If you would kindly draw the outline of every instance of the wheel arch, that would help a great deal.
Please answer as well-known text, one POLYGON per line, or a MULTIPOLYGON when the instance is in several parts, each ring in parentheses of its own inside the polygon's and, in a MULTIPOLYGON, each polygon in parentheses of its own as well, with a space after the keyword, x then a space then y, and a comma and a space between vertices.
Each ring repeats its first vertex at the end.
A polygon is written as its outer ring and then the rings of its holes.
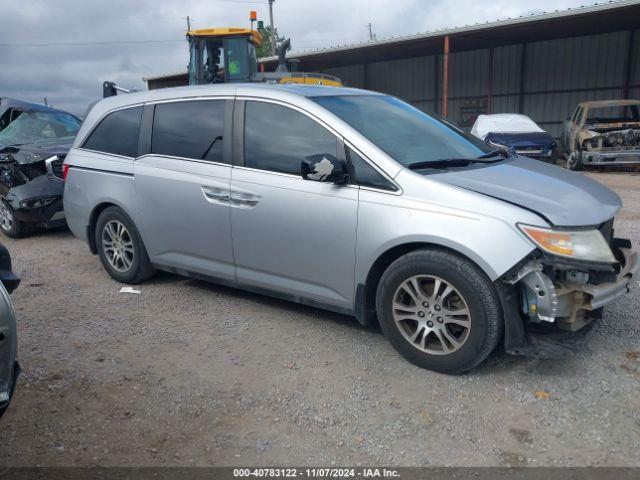
POLYGON ((375 309, 375 300, 377 287, 382 275, 389 265, 402 256, 413 251, 424 249, 436 249, 448 252, 461 257, 475 265, 493 282, 498 275, 488 264, 475 256, 469 255, 464 248, 459 248, 434 242, 424 241, 409 241, 389 247, 379 255, 371 265, 366 276, 364 283, 358 283, 356 288, 355 311, 358 321, 364 325, 372 325, 378 322, 375 309))
POLYGON ((95 230, 98 218, 103 211, 110 207, 116 207, 120 209, 133 221, 133 217, 127 209, 117 202, 110 200, 106 200, 97 204, 92 210, 89 216, 89 219, 87 227, 87 242, 91 251, 94 255, 98 253, 95 238, 95 230))

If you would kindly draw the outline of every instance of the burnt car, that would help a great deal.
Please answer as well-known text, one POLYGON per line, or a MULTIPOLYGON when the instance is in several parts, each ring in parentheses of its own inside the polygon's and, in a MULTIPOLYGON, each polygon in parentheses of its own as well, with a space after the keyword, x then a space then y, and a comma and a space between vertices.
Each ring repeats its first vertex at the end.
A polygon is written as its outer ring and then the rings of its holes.
POLYGON ((571 117, 564 122, 563 127, 562 141, 567 157, 567 168, 574 170, 580 170, 587 166, 625 165, 636 164, 640 165, 640 100, 607 100, 584 102, 579 104, 571 117))
POLYGON ((500 114, 479 115, 470 133, 496 148, 512 151, 517 154, 555 164, 556 157, 555 153, 557 144, 553 136, 538 126, 531 118, 523 114, 506 113, 500 114))
POLYGON ((20 369, 17 359, 17 344, 16 321, 13 305, 9 296, 19 285, 20 280, 12 271, 11 259, 8 250, 0 243, 0 417, 4 414, 11 400, 20 369))
POLYGON ((65 224, 62 204, 63 184, 62 172, 64 159, 82 122, 70 113, 39 105, 16 101, 8 102, 4 98, 5 108, 4 114, 0 111, 0 118, 5 118, 5 126, 0 132, 0 230, 9 237, 18 238, 38 228, 51 228, 65 224))

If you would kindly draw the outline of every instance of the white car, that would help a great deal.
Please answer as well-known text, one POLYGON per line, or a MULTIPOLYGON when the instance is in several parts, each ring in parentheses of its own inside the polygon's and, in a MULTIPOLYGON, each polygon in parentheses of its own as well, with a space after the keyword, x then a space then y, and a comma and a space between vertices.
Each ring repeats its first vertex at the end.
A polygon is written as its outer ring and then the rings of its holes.
POLYGON ((492 146, 514 151, 516 154, 549 162, 555 163, 554 152, 556 148, 556 142, 552 135, 540 128, 532 119, 524 114, 501 114, 479 115, 471 131, 473 135, 483 140, 492 146))

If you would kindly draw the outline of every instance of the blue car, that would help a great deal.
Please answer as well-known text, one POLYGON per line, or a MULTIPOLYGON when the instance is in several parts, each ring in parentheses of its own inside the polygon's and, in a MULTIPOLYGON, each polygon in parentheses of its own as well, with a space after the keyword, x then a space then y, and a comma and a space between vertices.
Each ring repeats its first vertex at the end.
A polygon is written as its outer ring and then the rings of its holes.
POLYGON ((525 115, 519 114, 493 114, 489 115, 479 115, 471 131, 473 135, 483 140, 493 147, 511 151, 516 154, 556 164, 556 142, 553 136, 539 127, 535 122, 525 115))
POLYGON ((63 183, 62 172, 63 161, 81 124, 80 120, 72 114, 44 106, 7 98, 0 98, 0 230, 9 237, 18 238, 38 228, 50 228, 63 225, 65 221, 62 204, 63 183))

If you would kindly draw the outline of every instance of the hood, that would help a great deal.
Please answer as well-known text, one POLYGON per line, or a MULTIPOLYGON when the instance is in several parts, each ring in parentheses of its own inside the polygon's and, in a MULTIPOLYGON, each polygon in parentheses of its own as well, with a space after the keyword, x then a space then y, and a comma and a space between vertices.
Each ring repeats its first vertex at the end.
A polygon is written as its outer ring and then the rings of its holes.
POLYGON ((62 158, 66 156, 72 145, 73 140, 66 139, 57 141, 32 143, 5 147, 0 149, 0 157, 9 154, 12 156, 15 161, 21 164, 35 163, 46 159, 54 155, 58 155, 62 158))
POLYGON ((485 141, 507 146, 514 148, 533 148, 552 149, 555 145, 555 141, 552 135, 546 132, 508 133, 510 132, 489 132, 485 138, 485 141))
POLYGON ((516 156, 508 160, 473 168, 430 174, 429 179, 456 186, 499 199, 537 213, 549 221, 553 226, 596 226, 614 217, 621 206, 621 200, 615 192, 582 174, 524 157, 516 156))

